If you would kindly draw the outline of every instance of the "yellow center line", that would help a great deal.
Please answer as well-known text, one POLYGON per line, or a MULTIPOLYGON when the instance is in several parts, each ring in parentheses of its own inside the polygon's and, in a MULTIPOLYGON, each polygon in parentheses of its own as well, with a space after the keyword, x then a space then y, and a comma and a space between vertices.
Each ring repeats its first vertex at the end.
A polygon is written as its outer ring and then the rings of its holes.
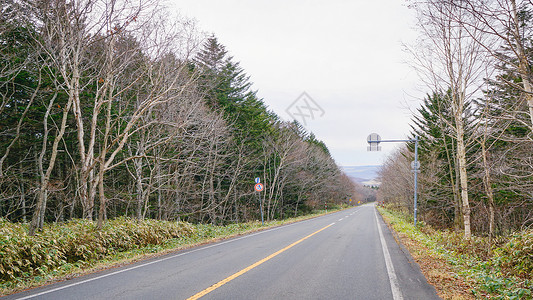
POLYGON ((335 223, 332 223, 320 229, 297 241, 274 253, 241 270, 226 278, 198 293, 187 299, 188 300, 193 300, 198 299, 204 296, 241 275, 242 275, 276 256, 307 239, 333 225, 335 223))

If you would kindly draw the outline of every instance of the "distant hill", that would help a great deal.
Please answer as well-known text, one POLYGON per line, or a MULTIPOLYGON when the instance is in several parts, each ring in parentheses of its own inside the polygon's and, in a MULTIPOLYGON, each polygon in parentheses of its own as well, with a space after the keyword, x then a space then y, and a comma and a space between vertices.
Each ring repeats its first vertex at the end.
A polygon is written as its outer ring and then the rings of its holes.
POLYGON ((382 167, 379 165, 373 165, 369 166, 342 166, 343 171, 354 181, 364 185, 379 185, 380 183, 377 178, 378 176, 377 172, 382 167))

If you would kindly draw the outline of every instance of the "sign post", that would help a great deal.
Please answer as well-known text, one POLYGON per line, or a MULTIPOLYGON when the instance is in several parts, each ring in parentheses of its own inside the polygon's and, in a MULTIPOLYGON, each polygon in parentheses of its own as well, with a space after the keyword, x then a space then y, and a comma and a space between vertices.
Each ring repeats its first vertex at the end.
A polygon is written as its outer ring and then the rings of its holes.
POLYGON ((411 165, 412 169, 414 173, 414 224, 416 227, 417 219, 417 175, 420 171, 420 163, 418 160, 418 145, 419 137, 415 135, 414 139, 396 140, 381 140, 381 137, 377 133, 372 133, 366 138, 369 144, 368 151, 381 151, 381 146, 380 148, 379 143, 384 142, 415 142, 415 156, 414 160, 411 165))
POLYGON ((256 183, 254 187, 255 191, 259 192, 258 193, 260 206, 261 216, 262 225, 264 225, 263 209, 263 205, 261 197, 261 191, 263 191, 264 187, 264 185, 260 183, 260 179, 259 177, 255 179, 256 183))

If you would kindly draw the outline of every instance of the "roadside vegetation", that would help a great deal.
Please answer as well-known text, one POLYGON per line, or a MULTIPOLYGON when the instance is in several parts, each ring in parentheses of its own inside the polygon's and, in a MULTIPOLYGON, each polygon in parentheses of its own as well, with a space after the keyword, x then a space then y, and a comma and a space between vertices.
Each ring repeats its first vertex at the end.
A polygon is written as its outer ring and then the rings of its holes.
POLYGON ((444 299, 533 299, 533 230, 528 230, 493 240, 486 237, 473 237, 467 240, 462 233, 449 230, 437 230, 422 221, 415 227, 410 216, 388 205, 388 207, 379 209, 386 222, 394 229, 403 245, 407 247, 410 253, 420 266, 429 283, 435 286, 440 297, 444 299))
MULTIPOLYGON (((0 295, 4 295, 32 287, 116 266, 121 265, 218 240, 225 239, 239 235, 315 217, 327 213, 319 210, 307 215, 283 220, 271 220, 262 225, 260 221, 256 221, 218 226, 211 224, 193 224, 182 222, 151 220, 140 221, 132 218, 122 217, 108 221, 102 230, 98 230, 96 222, 83 219, 77 219, 62 223, 46 224, 42 231, 32 236, 28 235, 28 225, 19 224, 0 219, 0 290, 0 295)), ((342 208, 337 206, 327 210, 332 211, 342 208)))
POLYGON ((426 94, 412 115, 410 138, 418 137, 418 149, 419 170, 412 170, 411 164, 415 156, 415 144, 409 143, 398 149, 387 158, 380 171, 381 183, 376 200, 402 214, 389 212, 385 214, 415 252, 421 253, 421 265, 427 264, 427 275, 437 287, 442 283, 445 298, 453 298, 454 291, 461 292, 464 297, 515 299, 530 299, 533 255, 533 45, 533 2, 520 0, 424 1, 407 1, 417 17, 416 27, 419 34, 416 44, 406 47, 412 56, 412 65, 419 75, 421 87, 426 94), (412 220, 414 213, 413 197, 415 190, 413 171, 417 172, 417 215, 421 225, 416 229, 402 217, 412 220))

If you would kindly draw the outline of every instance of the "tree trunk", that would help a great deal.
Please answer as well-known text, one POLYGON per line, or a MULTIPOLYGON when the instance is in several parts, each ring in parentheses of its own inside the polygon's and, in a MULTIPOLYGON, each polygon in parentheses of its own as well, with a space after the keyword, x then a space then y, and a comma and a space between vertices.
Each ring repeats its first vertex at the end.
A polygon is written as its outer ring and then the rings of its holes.
POLYGON ((448 172, 453 196, 454 212, 454 216, 453 223, 455 230, 460 230, 462 226, 463 220, 461 210, 462 212, 462 205, 459 190, 458 180, 459 174, 457 165, 457 161, 454 156, 449 153, 453 151, 449 149, 444 137, 444 142, 448 167, 448 172), (454 171, 455 168, 455 175, 454 171))
MULTIPOLYGON (((162 215, 162 204, 161 202, 162 198, 162 194, 161 190, 162 186, 161 179, 161 169, 160 160, 156 154, 155 164, 156 170, 157 194, 157 219, 161 221, 162 215)), ((156 151, 157 154, 160 151, 156 151)))
POLYGON ((483 141, 481 147, 482 145, 482 153, 484 172, 484 176, 483 181, 486 194, 489 205, 489 238, 491 241, 494 233, 495 207, 493 194, 491 177, 490 174, 490 167, 488 163, 487 155, 488 155, 486 148, 485 141, 483 141))
POLYGON ((466 167, 466 150, 464 142, 464 129, 463 125, 462 114, 456 114, 457 138, 457 151, 459 168, 460 184, 461 194, 461 198, 463 206, 463 213, 464 235, 468 240, 471 236, 470 209, 468 194, 468 179, 466 167))
POLYGON ((529 128, 533 128, 533 93, 532 72, 531 67, 529 63, 528 56, 524 47, 524 42, 520 40, 521 35, 520 32, 521 23, 516 4, 516 0, 511 0, 512 14, 512 24, 513 34, 516 39, 516 43, 517 53, 519 63, 518 70, 522 78, 522 82, 525 93, 525 97, 528 105, 531 127, 529 128))
POLYGON ((135 160, 134 158, 134 162, 136 181, 136 198, 137 202, 136 213, 136 217, 138 220, 142 220, 142 209, 144 206, 144 194, 142 181, 143 171, 143 165, 142 158, 136 158, 135 160))
POLYGON ((100 162, 100 166, 98 175, 97 179, 98 183, 99 205, 99 211, 97 224, 97 228, 101 230, 103 227, 104 222, 106 213, 106 204, 107 206, 106 199, 104 189, 104 181, 105 167, 104 165, 103 158, 100 162))
POLYGON ((463 206, 460 189, 460 174, 458 161, 456 156, 455 161, 455 178, 454 183, 452 188, 454 189, 455 204, 454 211, 455 211, 454 226, 456 230, 461 230, 464 228, 463 207, 463 206))
POLYGON ((38 159, 38 166, 39 174, 41 177, 40 186, 35 210, 30 224, 29 233, 30 235, 34 235, 37 229, 41 228, 44 223, 44 214, 46 206, 48 185, 49 184, 50 176, 55 164, 58 151, 58 147, 59 143, 62 139, 65 132, 68 113, 72 104, 72 101, 68 101, 66 106, 63 110, 63 112, 60 129, 55 138, 52 146, 51 155, 46 172, 44 170, 43 162, 46 151, 46 145, 48 137, 48 131, 47 120, 52 107, 55 101, 57 94, 51 99, 44 117, 43 124, 44 128, 43 143, 41 153, 38 159))

